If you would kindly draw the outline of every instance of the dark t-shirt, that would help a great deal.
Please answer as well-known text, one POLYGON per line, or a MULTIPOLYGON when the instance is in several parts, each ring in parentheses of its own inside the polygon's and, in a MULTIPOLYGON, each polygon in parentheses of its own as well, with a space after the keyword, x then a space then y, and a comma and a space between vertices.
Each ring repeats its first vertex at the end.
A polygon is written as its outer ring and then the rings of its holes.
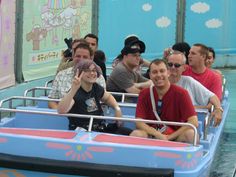
POLYGON ((122 92, 124 93, 126 89, 131 87, 135 84, 133 83, 138 83, 147 81, 149 79, 144 78, 141 74, 135 71, 129 71, 122 62, 121 62, 117 64, 117 65, 113 70, 109 77, 108 76, 107 85, 107 89, 108 91, 117 92, 122 92))
MULTIPOLYGON (((87 92, 81 87, 80 88, 77 92, 74 98, 75 103, 74 104, 69 112, 70 113, 78 114, 93 115, 103 115, 103 112, 101 106, 100 101, 104 94, 104 88, 96 83, 94 83, 91 91, 87 92)), ((80 127, 84 127, 85 123, 87 126, 89 123, 89 119, 87 118, 81 118, 69 117, 70 125, 70 126, 74 125, 75 127, 79 126, 80 127)), ((94 123, 99 123, 103 120, 95 119, 94 118, 94 123)))

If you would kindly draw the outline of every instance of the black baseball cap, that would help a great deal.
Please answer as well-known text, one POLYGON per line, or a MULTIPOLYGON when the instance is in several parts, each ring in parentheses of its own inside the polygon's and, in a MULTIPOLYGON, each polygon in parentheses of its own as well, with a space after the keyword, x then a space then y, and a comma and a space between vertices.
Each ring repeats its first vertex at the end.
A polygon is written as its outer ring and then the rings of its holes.
POLYGON ((145 52, 145 46, 144 42, 138 39, 131 41, 125 45, 123 49, 122 48, 121 53, 122 55, 126 55, 130 53, 137 53, 137 52, 141 53, 145 52))

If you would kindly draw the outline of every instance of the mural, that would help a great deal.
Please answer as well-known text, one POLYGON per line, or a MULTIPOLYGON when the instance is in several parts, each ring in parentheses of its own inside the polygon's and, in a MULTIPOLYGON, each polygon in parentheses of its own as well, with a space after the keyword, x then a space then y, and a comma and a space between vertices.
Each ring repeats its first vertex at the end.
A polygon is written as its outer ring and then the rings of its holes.
POLYGON ((15 0, 7 1, 9 0, 1 0, 0 3, 0 89, 5 88, 11 86, 15 84, 14 63, 14 53, 15 47, 14 49, 15 41, 15 0))
MULTIPOLYGON (((175 43, 176 29, 176 17, 177 1, 151 0, 128 1, 122 0, 113 0, 109 1, 99 1, 99 8, 104 10, 99 12, 99 26, 100 48, 105 51, 108 61, 108 65, 119 54, 123 46, 124 39, 130 34, 134 34, 141 38, 146 44, 146 51, 143 55, 146 59, 150 59, 161 57, 164 49, 171 46, 175 43)), ((232 0, 218 0, 217 2, 209 0, 205 0, 201 1, 197 0, 186 0, 185 26, 184 33, 185 41, 191 45, 195 43, 203 43, 216 49, 217 55, 223 60, 216 60, 215 66, 235 66, 235 60, 229 60, 229 52, 230 54, 230 58, 236 57, 236 35, 234 35, 235 25, 236 25, 235 14, 236 1, 232 0), (220 56, 217 54, 223 54, 220 56)))
POLYGON ((26 81, 40 78, 52 75, 54 75, 57 67, 60 61, 63 50, 67 47, 63 39, 72 37, 74 38, 78 38, 82 37, 91 31, 92 5, 92 0, 33 0, 35 1, 28 0, 24 0, 24 17, 23 32, 24 30, 23 39, 23 65, 22 67, 24 78, 26 81))
POLYGON ((114 58, 118 55, 123 47, 124 40, 128 35, 133 34, 137 35, 140 39, 144 41, 146 45, 146 52, 142 55, 146 58, 151 60, 151 59, 162 56, 163 50, 171 45, 175 42, 176 20, 177 12, 176 14, 177 4, 177 0, 171 2, 164 0, 144 0, 134 1, 116 0, 111 1, 99 1, 99 9, 104 9, 103 11, 99 11, 99 25, 98 29, 99 33, 100 41, 99 45, 101 49, 105 51, 107 57, 108 63, 111 63, 114 58))

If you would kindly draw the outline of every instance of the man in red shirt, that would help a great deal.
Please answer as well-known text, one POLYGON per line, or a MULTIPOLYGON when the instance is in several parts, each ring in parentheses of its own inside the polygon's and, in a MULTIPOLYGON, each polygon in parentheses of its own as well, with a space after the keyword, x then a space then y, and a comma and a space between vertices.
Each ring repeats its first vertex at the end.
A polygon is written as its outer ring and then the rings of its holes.
MULTIPOLYGON (((156 120, 158 119, 153 110, 151 98, 150 96, 152 91, 154 96, 154 100, 156 108, 156 112, 162 121, 187 122, 192 124, 197 127, 198 125, 198 121, 195 110, 187 90, 173 84, 171 84, 168 78, 169 76, 169 72, 166 64, 164 60, 153 60, 150 65, 150 78, 153 82, 154 86, 150 88, 143 89, 140 93, 138 100, 136 111, 136 119, 156 120)), ((167 126, 166 131, 161 131, 157 124, 148 124, 141 122, 136 122, 137 130, 134 130, 131 134, 131 136, 150 137, 165 140, 171 140, 192 143, 194 136, 194 130, 187 126, 178 127, 180 126, 167 126)))
POLYGON ((222 98, 222 80, 219 74, 217 74, 213 71, 210 69, 206 67, 205 63, 208 57, 208 53, 209 53, 208 47, 202 44, 194 44, 191 48, 189 53, 188 58, 189 65, 183 73, 183 75, 190 76, 197 80, 198 81, 209 90, 216 94, 221 101, 222 98))

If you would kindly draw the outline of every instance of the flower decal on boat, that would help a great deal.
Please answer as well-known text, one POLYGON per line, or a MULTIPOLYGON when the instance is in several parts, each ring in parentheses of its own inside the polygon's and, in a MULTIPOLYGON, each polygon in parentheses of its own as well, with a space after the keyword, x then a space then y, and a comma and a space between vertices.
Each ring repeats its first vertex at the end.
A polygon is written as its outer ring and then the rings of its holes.
POLYGON ((160 151, 155 153, 155 156, 157 156, 161 158, 173 159, 177 159, 173 162, 175 162, 175 165, 180 167, 184 169, 188 169, 192 168, 197 165, 198 160, 197 159, 201 158, 202 154, 202 152, 191 153, 181 154, 170 152, 160 151))
POLYGON ((13 177, 11 176, 18 177, 26 177, 26 176, 20 173, 16 170, 12 170, 4 169, 5 170, 0 170, 0 177, 13 177))
POLYGON ((49 148, 65 150, 66 151, 65 154, 66 157, 70 157, 70 159, 80 161, 84 161, 87 159, 93 159, 93 153, 111 153, 115 150, 112 148, 108 147, 92 146, 78 145, 74 146, 65 144, 50 142, 49 142, 45 145, 49 148))

